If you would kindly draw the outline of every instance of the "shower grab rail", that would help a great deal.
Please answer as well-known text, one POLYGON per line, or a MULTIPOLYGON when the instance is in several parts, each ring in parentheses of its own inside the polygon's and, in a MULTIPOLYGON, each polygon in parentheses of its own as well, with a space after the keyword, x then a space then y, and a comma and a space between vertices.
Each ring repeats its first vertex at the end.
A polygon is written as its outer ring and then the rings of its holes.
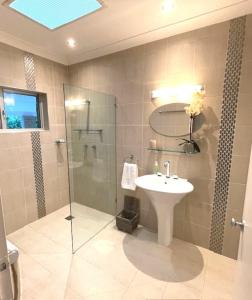
POLYGON ((74 132, 84 132, 96 134, 102 134, 103 130, 104 129, 73 129, 74 132))

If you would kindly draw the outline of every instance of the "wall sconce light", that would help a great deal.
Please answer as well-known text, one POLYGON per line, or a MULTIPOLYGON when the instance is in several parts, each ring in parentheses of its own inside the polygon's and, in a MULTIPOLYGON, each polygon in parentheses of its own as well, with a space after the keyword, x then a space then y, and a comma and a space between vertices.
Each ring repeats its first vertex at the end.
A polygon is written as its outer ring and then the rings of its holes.
POLYGON ((154 100, 158 98, 159 99, 165 100, 171 103, 176 102, 186 103, 190 103, 191 100, 194 93, 205 91, 203 85, 180 85, 182 86, 172 87, 163 88, 161 89, 153 90, 151 94, 151 99, 154 100))

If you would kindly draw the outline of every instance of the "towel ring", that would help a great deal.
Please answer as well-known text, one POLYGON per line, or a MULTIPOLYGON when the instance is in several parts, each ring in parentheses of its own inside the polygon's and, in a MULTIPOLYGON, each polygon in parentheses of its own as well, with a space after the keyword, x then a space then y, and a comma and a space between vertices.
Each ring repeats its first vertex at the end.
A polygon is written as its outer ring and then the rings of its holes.
POLYGON ((134 163, 134 156, 135 155, 131 154, 123 161, 129 163, 134 163))

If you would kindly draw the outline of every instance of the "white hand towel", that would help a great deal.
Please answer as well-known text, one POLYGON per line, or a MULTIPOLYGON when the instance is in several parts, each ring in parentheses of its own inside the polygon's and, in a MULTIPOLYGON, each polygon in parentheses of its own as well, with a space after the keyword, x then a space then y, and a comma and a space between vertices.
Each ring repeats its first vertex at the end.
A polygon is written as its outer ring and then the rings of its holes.
POLYGON ((123 172, 122 176, 121 187, 124 189, 135 190, 136 188, 135 180, 138 176, 138 167, 136 164, 128 163, 124 163, 123 172))

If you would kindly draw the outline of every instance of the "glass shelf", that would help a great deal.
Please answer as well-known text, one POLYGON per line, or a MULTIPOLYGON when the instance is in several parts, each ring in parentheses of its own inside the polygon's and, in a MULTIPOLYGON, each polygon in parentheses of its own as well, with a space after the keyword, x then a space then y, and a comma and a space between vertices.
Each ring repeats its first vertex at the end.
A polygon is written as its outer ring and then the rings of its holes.
POLYGON ((176 153, 191 155, 196 155, 194 154, 200 153, 196 151, 194 152, 190 152, 190 153, 183 150, 176 149, 172 149, 158 148, 147 148, 147 150, 152 151, 161 152, 176 153))
POLYGON ((186 152, 184 150, 172 149, 156 148, 148 148, 146 149, 150 151, 163 152, 178 153, 186 154, 186 152))

